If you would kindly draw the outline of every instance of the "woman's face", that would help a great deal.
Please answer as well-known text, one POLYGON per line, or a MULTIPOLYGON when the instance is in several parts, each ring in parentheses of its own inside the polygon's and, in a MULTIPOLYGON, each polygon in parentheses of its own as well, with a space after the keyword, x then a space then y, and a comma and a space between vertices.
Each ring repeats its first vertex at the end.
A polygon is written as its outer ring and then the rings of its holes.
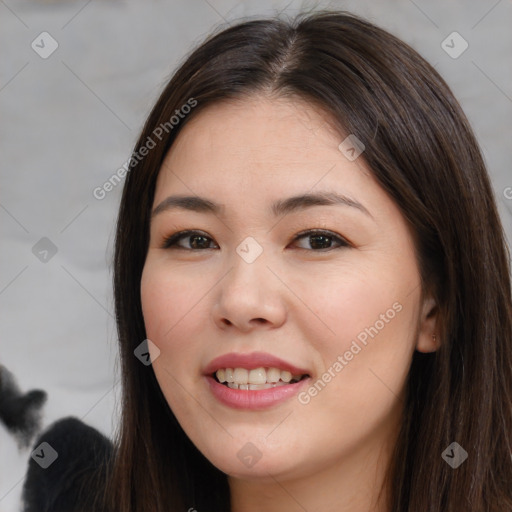
POLYGON ((184 127, 164 161, 157 180, 149 246, 141 283, 141 296, 147 336, 156 347, 151 348, 154 372, 167 402, 190 439, 213 464, 232 477, 265 479, 269 474, 281 481, 311 475, 330 468, 373 467, 393 440, 399 425, 405 382, 414 350, 433 351, 431 301, 421 302, 420 278, 412 238, 403 216, 347 142, 342 152, 338 147, 345 138, 330 127, 319 110, 304 102, 255 96, 238 103, 232 102, 208 107, 184 127), (187 230, 193 231, 167 245, 166 238, 187 230), (179 203, 168 198, 186 196, 197 198, 179 203))

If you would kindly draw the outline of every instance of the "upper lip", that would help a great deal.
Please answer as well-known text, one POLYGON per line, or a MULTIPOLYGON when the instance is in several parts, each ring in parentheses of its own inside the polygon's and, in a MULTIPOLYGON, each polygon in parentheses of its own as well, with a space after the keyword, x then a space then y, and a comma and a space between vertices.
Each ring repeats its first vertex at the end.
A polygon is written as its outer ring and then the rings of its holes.
POLYGON ((204 372, 207 375, 211 375, 219 369, 232 368, 244 368, 248 370, 263 367, 270 368, 276 368, 289 371, 293 375, 304 375, 309 374, 308 370, 296 366, 284 360, 267 353, 259 352, 254 352, 250 353, 230 353, 222 355, 214 359, 205 367, 204 372))

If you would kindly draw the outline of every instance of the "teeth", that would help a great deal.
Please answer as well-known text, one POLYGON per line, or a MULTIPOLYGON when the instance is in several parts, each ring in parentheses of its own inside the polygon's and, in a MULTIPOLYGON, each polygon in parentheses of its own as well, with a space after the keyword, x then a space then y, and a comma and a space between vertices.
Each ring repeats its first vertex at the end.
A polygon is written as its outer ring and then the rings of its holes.
POLYGON ((265 384, 267 380, 267 377, 265 368, 259 368, 251 370, 250 371, 248 375, 248 382, 251 384, 265 384))
POLYGON ((267 371, 267 382, 278 382, 280 378, 281 374, 280 370, 276 368, 269 368, 267 371))
POLYGON ((286 385, 287 384, 281 381, 277 383, 254 384, 245 384, 227 383, 227 386, 232 389, 247 390, 259 390, 272 388, 286 385))
POLYGON ((243 368, 227 368, 217 370, 216 375, 219 382, 224 383, 232 389, 240 389, 249 390, 266 389, 279 385, 283 385, 292 381, 298 381, 304 376, 300 375, 293 375, 288 371, 275 368, 266 368, 261 367, 249 370, 243 368))
POLYGON ((282 381, 287 383, 291 381, 292 377, 292 374, 288 371, 282 371, 281 374, 281 379, 282 381))
POLYGON ((264 383, 262 384, 249 384, 248 386, 249 390, 257 390, 266 389, 272 386, 273 385, 264 383))
POLYGON ((248 377, 249 373, 247 369, 243 368, 235 368, 234 371, 234 382, 237 384, 247 384, 248 382, 248 377))

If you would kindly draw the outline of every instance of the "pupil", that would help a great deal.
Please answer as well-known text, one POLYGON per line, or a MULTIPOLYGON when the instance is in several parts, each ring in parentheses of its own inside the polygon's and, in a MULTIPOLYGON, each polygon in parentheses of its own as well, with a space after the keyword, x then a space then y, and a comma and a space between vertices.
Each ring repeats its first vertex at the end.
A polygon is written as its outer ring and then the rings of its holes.
POLYGON ((194 249, 197 248, 207 248, 208 246, 208 242, 207 238, 201 235, 196 235, 191 237, 191 245, 194 249), (192 241, 194 241, 198 239, 202 239, 204 243, 203 244, 199 243, 200 244, 196 244, 192 241))
POLYGON ((312 241, 311 246, 314 248, 327 248, 330 246, 329 239, 330 241, 330 237, 325 235, 312 235, 311 238, 312 241), (315 240, 319 241, 317 240, 322 239, 327 242, 327 247, 317 247, 317 244, 313 241, 315 240))

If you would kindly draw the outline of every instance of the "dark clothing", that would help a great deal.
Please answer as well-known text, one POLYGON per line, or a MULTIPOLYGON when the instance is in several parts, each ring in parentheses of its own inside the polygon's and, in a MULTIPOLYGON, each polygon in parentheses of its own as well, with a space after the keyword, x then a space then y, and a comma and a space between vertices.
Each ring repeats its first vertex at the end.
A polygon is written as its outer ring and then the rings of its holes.
POLYGON ((22 493, 23 512, 98 512, 103 511, 102 507, 92 507, 94 497, 101 491, 106 478, 106 463, 113 450, 111 441, 96 430, 75 417, 66 417, 54 423, 41 434, 33 445, 22 493))

